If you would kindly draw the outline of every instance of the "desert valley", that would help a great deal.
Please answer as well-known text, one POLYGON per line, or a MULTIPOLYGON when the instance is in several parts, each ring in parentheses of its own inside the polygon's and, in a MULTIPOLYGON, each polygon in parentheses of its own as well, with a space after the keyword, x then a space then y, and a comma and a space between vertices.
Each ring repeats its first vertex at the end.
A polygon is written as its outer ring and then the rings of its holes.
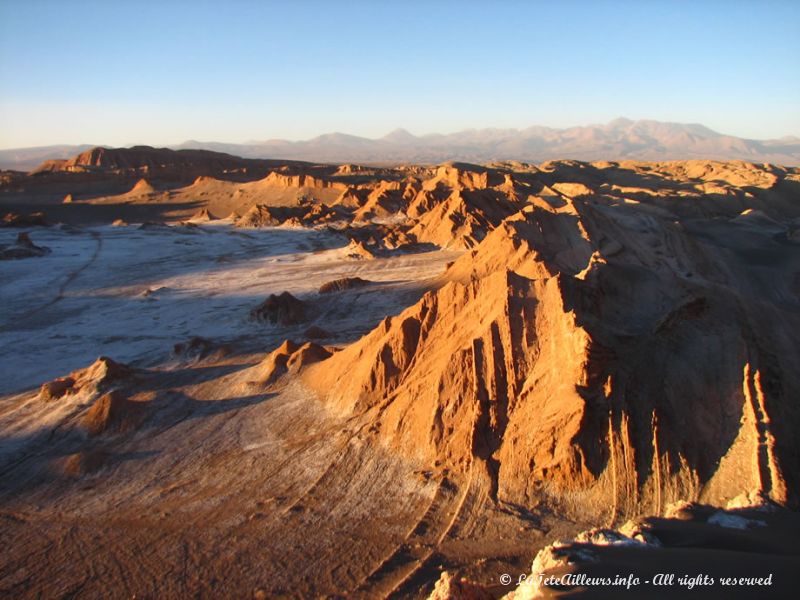
POLYGON ((703 597, 758 598, 758 580, 770 576, 769 597, 791 597, 792 577, 800 562, 800 437, 800 343, 800 168, 739 161, 574 161, 414 164, 383 166, 254 159, 209 151, 135 148, 93 148, 27 171, 3 171, 0 186, 0 365, 0 594, 5 597, 202 598, 449 598, 624 597, 603 587, 546 585, 537 574, 641 577, 631 597, 675 597, 680 588, 645 585, 659 573, 753 578, 749 585, 710 587, 703 597))

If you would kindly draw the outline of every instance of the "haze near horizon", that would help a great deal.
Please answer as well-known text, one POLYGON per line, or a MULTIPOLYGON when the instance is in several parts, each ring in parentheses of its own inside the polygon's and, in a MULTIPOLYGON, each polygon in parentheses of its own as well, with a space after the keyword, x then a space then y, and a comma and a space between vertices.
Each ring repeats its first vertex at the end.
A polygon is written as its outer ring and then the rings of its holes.
POLYGON ((800 80, 790 75, 800 60, 800 42, 791 30, 800 15, 800 7, 790 2, 745 3, 707 2, 697 6, 664 2, 567 2, 555 7, 540 3, 409 3, 393 6, 356 2, 334 5, 313 2, 283 3, 234 2, 224 8, 214 3, 172 1, 131 6, 82 1, 67 6, 48 1, 29 3, 9 1, 0 6, 0 149, 56 144, 173 145, 189 140, 241 142, 279 138, 298 140, 337 131, 376 139, 401 126, 417 135, 483 128, 567 127, 607 122, 617 117, 701 124, 726 134, 758 140, 800 134, 800 80))

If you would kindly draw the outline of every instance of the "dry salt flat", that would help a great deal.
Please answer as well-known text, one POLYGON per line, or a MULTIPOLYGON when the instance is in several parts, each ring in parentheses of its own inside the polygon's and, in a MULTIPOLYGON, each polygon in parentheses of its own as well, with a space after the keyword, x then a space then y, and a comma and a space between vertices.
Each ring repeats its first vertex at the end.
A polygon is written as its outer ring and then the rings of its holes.
MULTIPOLYGON (((316 323, 332 333, 334 342, 347 343, 365 332, 385 316, 399 312, 418 296, 425 280, 440 274, 457 253, 441 251, 399 255, 371 260, 354 260, 346 256, 347 238, 328 231, 298 228, 268 228, 242 231, 224 223, 188 227, 159 225, 81 228, 65 226, 29 229, 34 243, 52 250, 46 257, 0 262, 0 395, 22 391, 86 365, 102 354, 138 366, 156 366, 169 360, 173 345, 198 335, 216 342, 233 342, 251 351, 269 351, 287 337, 300 335, 305 328, 316 323), (309 321, 293 328, 267 326, 250 320, 249 311, 271 294, 287 291, 310 303, 309 321), (359 291, 322 299, 315 293, 322 283, 344 276, 358 276, 378 283, 359 291)), ((13 241, 18 231, 0 231, 0 244, 13 241)))

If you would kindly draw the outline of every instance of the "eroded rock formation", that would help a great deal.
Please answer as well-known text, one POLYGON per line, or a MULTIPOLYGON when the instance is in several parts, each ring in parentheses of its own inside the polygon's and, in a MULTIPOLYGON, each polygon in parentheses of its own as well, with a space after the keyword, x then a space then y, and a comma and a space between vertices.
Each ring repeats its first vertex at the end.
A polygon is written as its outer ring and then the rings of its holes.
POLYGON ((265 386, 270 386, 274 384, 282 377, 287 374, 297 374, 308 365, 321 361, 332 356, 333 350, 312 342, 306 342, 301 345, 290 340, 286 340, 279 347, 269 354, 256 368, 258 375, 258 381, 265 386))
POLYGON ((134 375, 134 370, 130 367, 106 357, 102 356, 88 367, 74 371, 65 377, 56 379, 42 384, 39 393, 39 398, 44 401, 55 401, 65 396, 81 393, 95 394, 100 391, 108 390, 118 383, 134 375))
MULTIPOLYGON (((527 506, 543 495, 567 506, 593 512, 612 521, 644 511, 659 513, 668 502, 685 498, 720 503, 747 491, 760 491, 779 503, 797 503, 800 448, 793 430, 800 418, 794 399, 800 391, 798 342, 790 332, 800 328, 796 285, 800 254, 787 237, 797 212, 778 191, 780 179, 767 169, 749 175, 688 164, 694 178, 712 178, 727 193, 687 190, 685 197, 658 190, 647 202, 624 197, 600 184, 607 169, 577 165, 565 182, 544 164, 526 204, 496 224, 478 204, 464 205, 463 180, 479 189, 489 189, 492 177, 444 170, 439 176, 457 192, 425 214, 431 215, 458 200, 467 217, 444 237, 474 248, 449 267, 439 288, 399 315, 386 319, 366 337, 307 371, 304 379, 335 407, 380 424, 380 436, 421 459, 488 477, 496 499, 527 506), (756 208, 770 217, 741 221, 741 211, 756 208)), ((513 211, 516 202, 506 197, 496 218, 513 211)), ((439 216, 438 223, 459 223, 439 216)))

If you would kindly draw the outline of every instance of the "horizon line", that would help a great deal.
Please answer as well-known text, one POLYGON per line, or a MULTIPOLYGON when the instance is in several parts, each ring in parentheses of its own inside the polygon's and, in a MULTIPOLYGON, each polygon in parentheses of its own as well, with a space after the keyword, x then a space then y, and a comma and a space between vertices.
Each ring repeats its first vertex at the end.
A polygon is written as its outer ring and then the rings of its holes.
POLYGON ((413 133, 407 128, 400 126, 394 128, 384 135, 377 137, 371 137, 353 134, 338 130, 323 132, 308 138, 275 138, 253 139, 242 141, 223 141, 211 139, 206 140, 191 138, 178 142, 154 145, 149 143, 137 142, 120 145, 108 144, 97 144, 85 142, 56 142, 31 146, 0 146, 0 151, 28 150, 58 146, 84 146, 110 148, 129 148, 139 146, 158 148, 174 148, 191 143, 206 144, 223 144, 245 146, 279 142, 286 143, 298 143, 309 142, 326 136, 341 135, 371 141, 381 141, 396 133, 402 133, 418 139, 436 136, 445 137, 467 132, 495 131, 522 132, 531 129, 543 129, 554 131, 608 126, 616 122, 639 123, 654 123, 666 125, 691 126, 702 127, 710 132, 722 137, 729 137, 756 142, 777 141, 792 139, 800 140, 800 136, 788 133, 780 137, 764 138, 743 137, 718 131, 698 122, 663 121, 651 118, 635 119, 620 116, 605 122, 594 122, 563 127, 535 124, 524 127, 469 127, 447 132, 431 132, 420 134, 413 133))

